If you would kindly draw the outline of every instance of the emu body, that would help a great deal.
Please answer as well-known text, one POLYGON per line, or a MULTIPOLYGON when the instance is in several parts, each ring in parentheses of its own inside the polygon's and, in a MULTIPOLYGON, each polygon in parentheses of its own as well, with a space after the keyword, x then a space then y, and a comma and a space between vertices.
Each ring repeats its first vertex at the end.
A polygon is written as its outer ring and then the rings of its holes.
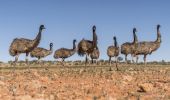
MULTIPOLYGON (((119 48, 116 37, 113 37, 114 43, 114 45, 108 47, 107 52, 108 57, 109 55, 109 62, 111 66, 111 58, 114 57, 115 57, 116 63, 116 67, 118 71, 117 62, 117 58, 119 55, 119 48)), ((111 69, 111 68, 110 67, 110 69, 111 69)))
MULTIPOLYGON (((121 47, 121 54, 124 54, 125 56, 125 60, 127 63, 127 57, 130 53, 131 54, 132 60, 134 63, 133 57, 136 56, 137 58, 135 59, 139 59, 138 58, 135 54, 136 49, 137 47, 138 39, 136 35, 137 30, 135 29, 137 28, 133 28, 133 39, 134 37, 133 42, 127 42, 122 44, 121 47)), ((137 60, 136 61, 137 63, 137 60)))
POLYGON ((149 54, 153 54, 151 53, 155 51, 160 47, 161 41, 162 43, 161 38, 161 34, 159 28, 160 30, 160 25, 157 25, 157 39, 154 41, 144 41, 140 42, 137 44, 137 48, 135 54, 136 55, 144 55, 144 59, 143 57, 144 61, 145 65, 146 63, 146 56, 149 54))
POLYGON ((70 57, 75 54, 76 50, 76 43, 75 45, 76 41, 77 40, 73 40, 73 48, 72 49, 62 48, 59 49, 55 51, 54 56, 55 59, 57 59, 61 58, 62 59, 62 63, 66 58, 70 57))
POLYGON ((99 47, 95 48, 91 54, 90 55, 92 62, 93 63, 94 63, 94 59, 96 59, 96 63, 97 63, 97 59, 98 59, 100 55, 100 52, 98 48, 99 47))
POLYGON ((19 61, 18 60, 19 55, 22 53, 26 53, 26 62, 28 62, 28 58, 27 58, 29 54, 33 49, 37 47, 39 43, 40 43, 42 30, 45 29, 44 25, 42 25, 39 27, 39 31, 38 34, 34 40, 33 40, 22 38, 19 39, 19 38, 14 39, 10 46, 9 51, 9 52, 11 56, 15 56, 15 62, 19 61))
POLYGON ((38 62, 41 58, 43 58, 51 54, 52 54, 53 50, 52 47, 53 49, 53 43, 50 43, 49 47, 50 45, 50 49, 49 50, 44 48, 39 47, 33 48, 35 49, 31 51, 30 55, 31 57, 35 57, 38 58, 38 62))
POLYGON ((92 27, 93 35, 93 40, 92 41, 83 39, 79 42, 78 47, 78 54, 79 56, 83 56, 86 55, 85 65, 86 65, 88 60, 88 56, 93 52, 96 47, 97 49, 97 39, 96 30, 96 26, 94 26, 92 27))

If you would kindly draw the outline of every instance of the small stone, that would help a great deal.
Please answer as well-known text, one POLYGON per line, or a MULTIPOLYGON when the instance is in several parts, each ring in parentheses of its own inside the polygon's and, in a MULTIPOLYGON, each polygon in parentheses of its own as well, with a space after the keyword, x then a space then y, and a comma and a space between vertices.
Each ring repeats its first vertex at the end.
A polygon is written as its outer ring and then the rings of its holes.
POLYGON ((138 92, 148 92, 153 90, 153 85, 150 83, 144 83, 139 85, 139 88, 138 92))
POLYGON ((1 81, 5 80, 5 77, 4 76, 0 76, 0 80, 3 80, 1 81))
POLYGON ((113 96, 109 96, 108 95, 107 100, 116 100, 118 99, 111 97, 113 96))
POLYGON ((32 97, 29 95, 22 95, 24 96, 19 96, 15 98, 18 100, 32 100, 32 97))
POLYGON ((2 81, 0 81, 0 85, 4 86, 6 84, 2 81))
POLYGON ((127 81, 131 81, 132 80, 132 76, 126 75, 128 76, 123 76, 123 80, 127 81))
POLYGON ((49 98, 50 96, 50 100, 55 100, 55 96, 51 94, 50 94, 49 98))

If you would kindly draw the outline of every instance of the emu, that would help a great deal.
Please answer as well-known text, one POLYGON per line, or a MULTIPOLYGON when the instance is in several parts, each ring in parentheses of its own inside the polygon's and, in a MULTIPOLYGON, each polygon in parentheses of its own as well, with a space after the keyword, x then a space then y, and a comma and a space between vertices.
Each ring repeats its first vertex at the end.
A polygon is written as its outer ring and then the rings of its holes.
POLYGON ((85 65, 86 65, 88 60, 88 56, 93 52, 96 47, 97 49, 97 39, 96 30, 96 26, 94 26, 92 27, 93 35, 93 40, 92 41, 83 39, 79 42, 78 47, 78 54, 79 56, 83 56, 86 55, 85 65))

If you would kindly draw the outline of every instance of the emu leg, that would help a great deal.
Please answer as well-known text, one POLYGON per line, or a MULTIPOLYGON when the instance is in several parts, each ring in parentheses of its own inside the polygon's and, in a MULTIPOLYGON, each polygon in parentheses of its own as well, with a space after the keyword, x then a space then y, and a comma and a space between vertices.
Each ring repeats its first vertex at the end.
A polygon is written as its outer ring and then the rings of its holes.
POLYGON ((119 69, 118 68, 117 61, 117 57, 115 57, 116 65, 117 72, 119 69))
POLYGON ((40 64, 40 57, 38 57, 38 59, 37 63, 40 64))
POLYGON ((37 63, 42 67, 43 63, 41 61, 39 56, 38 59, 37 63))
POLYGON ((28 61, 28 57, 29 53, 26 53, 26 60, 25 58, 26 64, 28 65, 28 69, 30 73, 30 67, 28 61))
POLYGON ((125 55, 125 61, 127 65, 127 55, 125 55))
POLYGON ((86 53, 85 64, 86 67, 88 59, 87 56, 87 55, 86 53))
POLYGON ((110 67, 109 71, 112 71, 111 64, 111 55, 109 58, 109 63, 110 67))
POLYGON ((137 55, 136 57, 136 65, 138 62, 139 57, 137 55))
POLYGON ((94 63, 93 58, 91 63, 93 64, 94 63))
POLYGON ((26 53, 26 58, 25 59, 27 65, 28 63, 28 57, 29 53, 26 53))
POLYGON ((13 73, 15 70, 15 68, 18 61, 19 54, 18 53, 15 57, 14 66, 13 73))
POLYGON ((144 63, 146 66, 146 56, 148 55, 144 55, 144 63))
POLYGON ((64 67, 64 60, 66 59, 62 58, 62 64, 64 67))
POLYGON ((98 63, 98 59, 96 59, 96 65, 101 65, 99 64, 98 63))
POLYGON ((15 64, 19 61, 18 60, 19 54, 18 56, 18 53, 15 57, 15 62, 14 60, 15 64))
POLYGON ((111 67, 111 55, 109 58, 109 64, 111 67))
POLYGON ((134 60, 134 56, 136 56, 132 54, 131 56, 132 58, 132 62, 135 63, 134 60))

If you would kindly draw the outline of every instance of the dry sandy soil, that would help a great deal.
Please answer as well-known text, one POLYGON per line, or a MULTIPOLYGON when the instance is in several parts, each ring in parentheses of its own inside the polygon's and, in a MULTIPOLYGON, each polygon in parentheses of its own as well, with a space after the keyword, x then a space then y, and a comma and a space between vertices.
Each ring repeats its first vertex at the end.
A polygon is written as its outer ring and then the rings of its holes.
POLYGON ((5 69, 3 68, 0 69, 0 100, 170 100, 170 65, 146 65, 148 66, 140 65, 119 65, 120 71, 116 71, 113 65, 112 70, 113 71, 109 71, 109 66, 87 66, 89 67, 79 66, 72 67, 64 66, 56 66, 46 69, 32 66, 30 72, 23 67, 19 67, 13 74, 11 67, 5 69))

